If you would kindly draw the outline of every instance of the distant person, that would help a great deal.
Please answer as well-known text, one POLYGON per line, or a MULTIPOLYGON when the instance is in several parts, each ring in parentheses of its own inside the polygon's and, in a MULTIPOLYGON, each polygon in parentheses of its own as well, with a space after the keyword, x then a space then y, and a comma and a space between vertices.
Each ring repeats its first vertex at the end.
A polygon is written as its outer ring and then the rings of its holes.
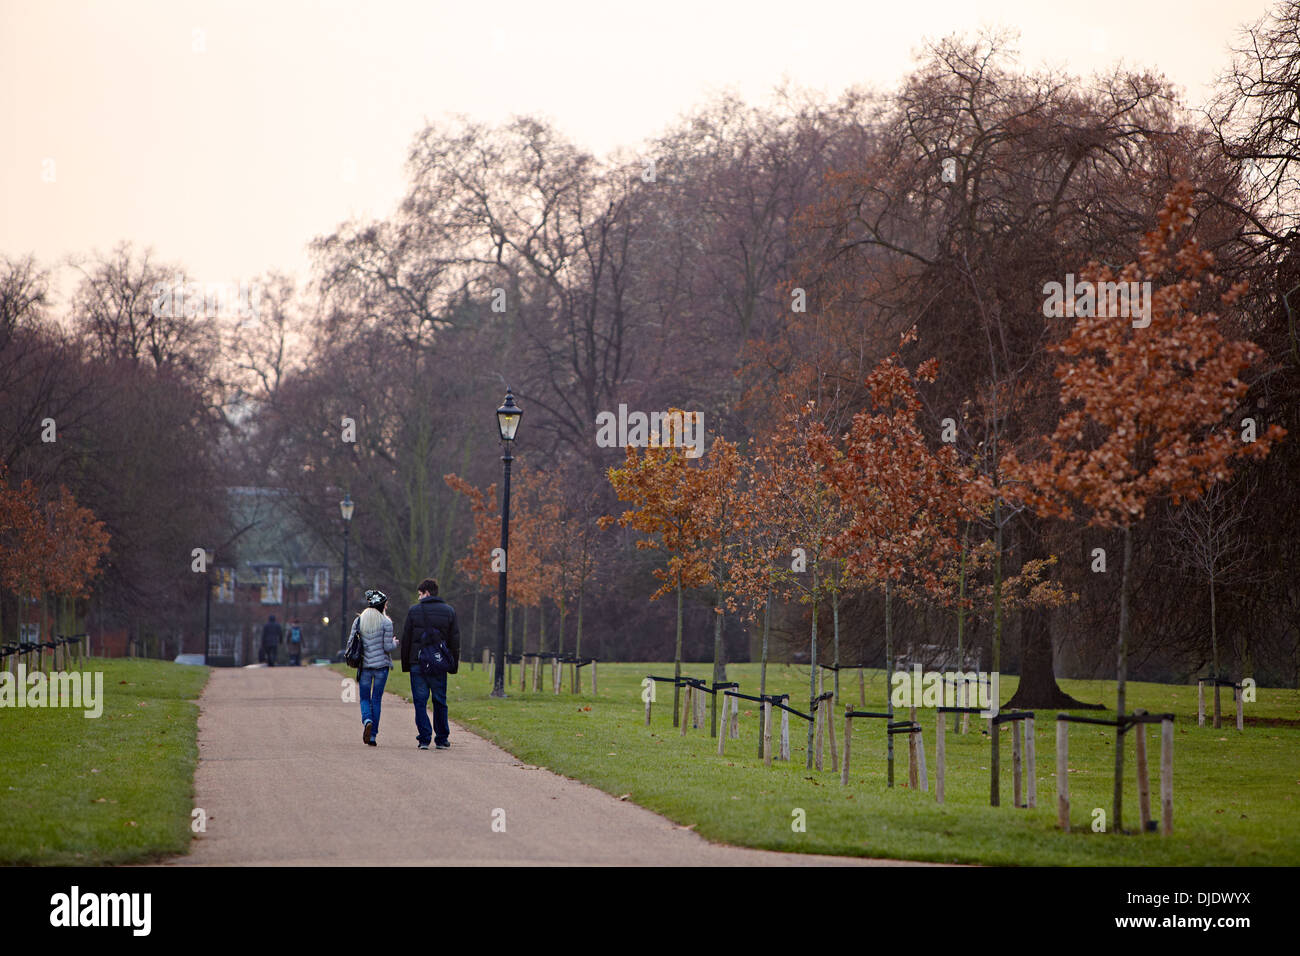
POLYGON ((418 749, 427 750, 432 736, 437 749, 449 749, 449 727, 446 697, 447 675, 441 674, 425 679, 417 659, 423 646, 435 646, 440 640, 445 641, 451 656, 450 673, 457 673, 460 650, 460 636, 454 608, 438 596, 438 586, 435 580, 426 577, 418 586, 418 601, 408 611, 401 640, 402 670, 409 673, 417 728, 418 749), (426 704, 431 694, 433 699, 433 726, 431 730, 426 704))
POLYGON ((283 636, 283 630, 274 615, 269 615, 268 620, 262 630, 262 651, 268 666, 275 666, 278 653, 278 648, 283 636))
POLYGON ((363 725, 363 743, 376 747, 384 689, 392 664, 389 654, 399 645, 394 636, 393 623, 386 613, 387 596, 382 592, 371 588, 365 592, 366 607, 352 624, 352 634, 359 631, 363 646, 362 666, 358 671, 358 685, 360 692, 360 706, 363 725))
POLYGON ((300 662, 303 643, 302 636, 302 628, 301 623, 296 621, 289 624, 289 629, 288 646, 291 666, 300 666, 300 662))

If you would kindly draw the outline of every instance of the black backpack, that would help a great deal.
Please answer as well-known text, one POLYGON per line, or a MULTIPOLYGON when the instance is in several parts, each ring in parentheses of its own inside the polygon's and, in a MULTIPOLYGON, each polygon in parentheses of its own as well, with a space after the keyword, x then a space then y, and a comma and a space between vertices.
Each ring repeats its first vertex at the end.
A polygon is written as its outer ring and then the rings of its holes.
POLYGON ((422 645, 417 656, 417 661, 422 675, 427 678, 448 674, 453 665, 452 655, 445 641, 435 629, 431 638, 429 630, 425 629, 420 632, 419 640, 422 645))
POLYGON ((358 616, 354 623, 344 654, 344 661, 349 667, 360 668, 364 658, 364 645, 360 633, 358 616))

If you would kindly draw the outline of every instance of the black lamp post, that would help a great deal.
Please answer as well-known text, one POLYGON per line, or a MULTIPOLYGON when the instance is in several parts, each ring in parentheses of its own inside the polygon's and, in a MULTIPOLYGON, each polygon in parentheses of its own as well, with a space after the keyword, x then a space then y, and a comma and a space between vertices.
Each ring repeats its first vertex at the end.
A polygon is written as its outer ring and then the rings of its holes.
POLYGON ((504 450, 502 457, 504 469, 502 508, 502 529, 501 542, 502 562, 499 580, 499 613, 497 654, 492 697, 502 698, 506 696, 504 691, 506 644, 506 614, 510 488, 511 464, 513 460, 510 451, 523 410, 516 405, 512 391, 508 388, 504 403, 496 412, 499 434, 504 450))
POLYGON ((345 526, 345 545, 343 559, 343 569, 340 622, 341 639, 340 650, 346 650, 347 631, 348 570, 350 525, 355 507, 348 492, 339 503, 340 510, 345 526))
POLYGON ((204 548, 205 594, 205 633, 204 666, 209 665, 210 645, 210 609, 212 584, 211 577, 211 569, 215 556, 214 551, 204 548))

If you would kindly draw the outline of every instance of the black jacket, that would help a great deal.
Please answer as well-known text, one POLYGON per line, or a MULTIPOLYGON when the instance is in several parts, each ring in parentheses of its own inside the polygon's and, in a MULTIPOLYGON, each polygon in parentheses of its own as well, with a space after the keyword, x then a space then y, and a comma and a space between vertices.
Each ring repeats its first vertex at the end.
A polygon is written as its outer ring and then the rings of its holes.
POLYGON ((262 645, 266 647, 274 646, 278 646, 282 638, 283 634, 282 628, 278 622, 272 622, 268 621, 264 626, 262 632, 262 645))
POLYGON ((452 606, 438 596, 423 597, 408 610, 403 629, 401 641, 402 672, 409 672, 417 662, 419 651, 425 645, 418 639, 422 631, 427 631, 429 636, 428 643, 436 644, 439 638, 445 641, 452 657, 452 665, 448 673, 457 673, 460 655, 460 637, 456 614, 452 606))

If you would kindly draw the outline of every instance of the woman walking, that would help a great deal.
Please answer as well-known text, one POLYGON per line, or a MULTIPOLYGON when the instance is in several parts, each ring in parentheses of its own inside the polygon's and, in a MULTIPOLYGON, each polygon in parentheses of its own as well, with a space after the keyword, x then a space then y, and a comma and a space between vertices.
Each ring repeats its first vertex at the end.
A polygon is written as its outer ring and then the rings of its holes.
POLYGON ((376 747, 384 688, 392 665, 390 653, 398 647, 392 622, 385 612, 387 599, 381 591, 371 589, 365 592, 367 606, 353 623, 353 632, 359 632, 364 648, 362 665, 358 672, 361 715, 363 723, 363 743, 376 747))

